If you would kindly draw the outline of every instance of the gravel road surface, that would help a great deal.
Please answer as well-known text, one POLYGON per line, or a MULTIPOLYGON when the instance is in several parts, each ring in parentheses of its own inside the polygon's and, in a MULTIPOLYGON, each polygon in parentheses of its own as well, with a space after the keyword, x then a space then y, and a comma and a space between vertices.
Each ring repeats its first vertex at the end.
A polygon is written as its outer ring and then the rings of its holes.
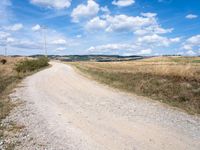
POLYGON ((52 67, 39 72, 25 79, 11 96, 12 99, 21 103, 11 114, 6 120, 13 121, 25 126, 24 131, 16 137, 21 143, 15 148, 21 150, 71 150, 200 150, 200 117, 189 115, 183 112, 147 98, 137 96, 116 90, 91 80, 77 73, 71 66, 56 62, 51 62, 52 67))

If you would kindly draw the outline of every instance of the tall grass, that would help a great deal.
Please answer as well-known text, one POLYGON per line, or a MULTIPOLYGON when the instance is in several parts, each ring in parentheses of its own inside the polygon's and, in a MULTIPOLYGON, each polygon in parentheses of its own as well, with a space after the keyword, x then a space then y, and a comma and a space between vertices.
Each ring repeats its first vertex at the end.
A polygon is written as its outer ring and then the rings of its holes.
POLYGON ((153 99, 161 101, 170 105, 178 107, 183 109, 191 113, 200 113, 200 64, 183 62, 183 60, 176 62, 172 61, 165 62, 161 61, 157 62, 149 60, 143 61, 121 62, 113 62, 99 63, 95 62, 81 63, 71 63, 74 65, 80 70, 85 73, 91 76, 95 79, 111 86, 117 88, 133 93, 140 95, 149 97, 153 99))
MULTIPOLYGON (((15 105, 11 102, 8 96, 9 94, 12 90, 22 78, 26 76, 31 74, 34 71, 36 71, 44 67, 48 66, 48 59, 43 57, 38 59, 16 58, 6 57, 7 63, 3 65, 4 64, 0 64, 0 124, 3 119, 7 117, 15 105)), ((0 129, 0 139, 1 141, 4 137, 4 131, 7 130, 7 126, 2 126, 1 124, 0 129)), ((16 127, 11 124, 8 126, 12 126, 10 127, 14 128, 16 127)))

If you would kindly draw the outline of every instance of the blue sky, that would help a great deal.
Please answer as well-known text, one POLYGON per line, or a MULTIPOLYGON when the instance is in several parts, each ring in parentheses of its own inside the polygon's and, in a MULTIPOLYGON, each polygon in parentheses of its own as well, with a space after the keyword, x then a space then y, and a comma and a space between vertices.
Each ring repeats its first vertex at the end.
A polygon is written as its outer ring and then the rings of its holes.
POLYGON ((0 0, 0 54, 3 54, 6 46, 10 55, 17 54, 21 55, 44 54, 44 35, 46 35, 48 54, 56 54, 60 55, 69 54, 106 54, 129 55, 157 55, 170 54, 193 55, 200 55, 200 0, 111 0, 0 0), (47 29, 43 29, 44 25, 47 29))

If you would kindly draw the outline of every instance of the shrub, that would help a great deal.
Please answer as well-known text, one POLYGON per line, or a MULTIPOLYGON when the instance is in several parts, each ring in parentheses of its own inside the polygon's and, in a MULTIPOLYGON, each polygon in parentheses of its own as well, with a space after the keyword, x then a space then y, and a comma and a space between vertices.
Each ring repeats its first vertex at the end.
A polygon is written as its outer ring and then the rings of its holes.
POLYGON ((49 65, 48 62, 49 62, 48 58, 44 57, 42 57, 35 59, 33 59, 29 60, 31 59, 26 59, 16 64, 15 69, 18 73, 24 73, 34 71, 47 66, 49 65))
POLYGON ((7 63, 7 60, 5 59, 1 59, 0 61, 3 65, 7 63))

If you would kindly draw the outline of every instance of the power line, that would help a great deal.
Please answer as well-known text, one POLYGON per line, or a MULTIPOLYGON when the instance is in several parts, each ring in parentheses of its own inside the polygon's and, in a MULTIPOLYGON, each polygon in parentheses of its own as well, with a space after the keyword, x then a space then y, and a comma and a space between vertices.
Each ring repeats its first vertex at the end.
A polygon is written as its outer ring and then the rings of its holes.
POLYGON ((7 40, 7 36, 5 39, 5 44, 4 55, 6 58, 7 54, 7 50, 8 52, 7 47, 7 43, 8 45, 7 40))
POLYGON ((43 43, 44 42, 43 48, 46 58, 47 56, 47 43, 46 34, 47 26, 41 26, 42 31, 43 35, 43 41, 44 39, 43 43))
POLYGON ((7 45, 6 43, 5 50, 5 54, 3 55, 7 56, 7 45))

